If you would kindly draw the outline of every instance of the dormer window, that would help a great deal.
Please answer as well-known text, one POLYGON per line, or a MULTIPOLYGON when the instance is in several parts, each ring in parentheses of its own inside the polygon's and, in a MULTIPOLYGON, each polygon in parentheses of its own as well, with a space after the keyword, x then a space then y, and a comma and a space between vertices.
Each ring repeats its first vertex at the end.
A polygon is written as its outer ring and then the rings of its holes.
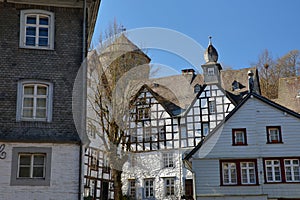
POLYGON ((197 83, 194 87, 194 93, 196 93, 196 94, 200 92, 201 88, 202 87, 198 84, 197 83))
POLYGON ((232 84, 232 91, 236 91, 240 89, 240 86, 239 81, 238 83, 235 79, 232 84))
POLYGON ((207 71, 207 75, 210 76, 214 76, 215 74, 214 68, 208 68, 207 71))

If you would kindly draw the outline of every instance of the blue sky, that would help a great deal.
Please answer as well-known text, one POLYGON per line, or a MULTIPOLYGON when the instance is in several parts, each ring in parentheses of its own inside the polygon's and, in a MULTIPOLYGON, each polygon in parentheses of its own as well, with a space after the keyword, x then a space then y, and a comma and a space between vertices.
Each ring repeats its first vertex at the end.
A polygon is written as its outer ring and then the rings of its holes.
MULTIPOLYGON (((149 1, 143 0, 102 0, 96 26, 95 39, 100 32, 103 32, 116 18, 117 22, 125 26, 127 30, 146 27, 158 27, 170 29, 177 31, 193 39, 206 49, 208 42, 208 37, 212 36, 213 44, 219 52, 219 61, 223 67, 229 66, 235 69, 249 67, 251 63, 257 62, 258 57, 265 49, 269 50, 274 58, 282 56, 291 50, 296 49, 300 50, 300 0, 190 0, 186 1, 172 0, 153 0, 149 1)), ((154 63, 158 63, 170 66, 179 71, 183 68, 190 68, 191 64, 179 57, 159 50, 151 49, 146 52, 154 63)), ((203 57, 202 53, 199 51, 199 57, 203 57)))

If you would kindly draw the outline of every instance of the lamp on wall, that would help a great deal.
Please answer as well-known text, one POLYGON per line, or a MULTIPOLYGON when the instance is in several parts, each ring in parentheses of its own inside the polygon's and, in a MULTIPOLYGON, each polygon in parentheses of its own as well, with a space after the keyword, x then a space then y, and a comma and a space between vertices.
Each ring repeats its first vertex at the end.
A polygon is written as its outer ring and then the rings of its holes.
POLYGON ((84 185, 84 197, 89 197, 90 195, 90 187, 86 185, 84 185))

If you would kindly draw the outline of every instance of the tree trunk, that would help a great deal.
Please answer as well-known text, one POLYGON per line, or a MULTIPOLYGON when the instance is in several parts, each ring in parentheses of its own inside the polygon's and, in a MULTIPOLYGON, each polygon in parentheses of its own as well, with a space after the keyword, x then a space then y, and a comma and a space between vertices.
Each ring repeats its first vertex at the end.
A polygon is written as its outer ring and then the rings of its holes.
POLYGON ((121 177, 122 171, 116 169, 112 169, 112 177, 114 181, 114 199, 117 200, 122 200, 123 198, 122 190, 122 186, 121 177))

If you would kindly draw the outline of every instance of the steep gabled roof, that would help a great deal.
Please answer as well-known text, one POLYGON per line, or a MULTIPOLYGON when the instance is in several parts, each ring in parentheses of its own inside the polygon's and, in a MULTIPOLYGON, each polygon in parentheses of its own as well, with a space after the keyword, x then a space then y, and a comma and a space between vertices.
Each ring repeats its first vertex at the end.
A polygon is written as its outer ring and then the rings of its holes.
MULTIPOLYGON (((163 97, 159 95, 155 92, 147 85, 145 83, 145 86, 144 84, 132 99, 131 98, 130 105, 133 105, 133 102, 135 102, 140 94, 140 93, 144 91, 145 88, 148 92, 150 92, 153 97, 161 104, 169 115, 172 116, 176 115, 176 112, 179 110, 181 110, 181 108, 172 102, 163 97)), ((167 91, 167 88, 165 88, 166 90, 164 91, 167 91)), ((171 91, 168 92, 171 93, 171 91)))
POLYGON ((262 96, 255 93, 248 93, 246 97, 230 112, 222 122, 218 124, 218 126, 211 131, 206 138, 199 143, 190 153, 185 156, 184 160, 188 161, 202 146, 209 138, 213 137, 213 136, 223 124, 231 118, 250 98, 255 98, 271 106, 295 117, 300 119, 300 114, 297 113, 272 101, 262 96))

